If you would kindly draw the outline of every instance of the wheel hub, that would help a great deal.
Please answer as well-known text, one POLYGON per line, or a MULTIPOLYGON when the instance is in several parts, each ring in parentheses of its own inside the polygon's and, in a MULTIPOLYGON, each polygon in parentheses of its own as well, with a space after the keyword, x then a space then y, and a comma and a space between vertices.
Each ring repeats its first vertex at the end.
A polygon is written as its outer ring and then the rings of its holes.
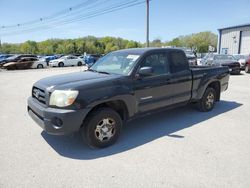
POLYGON ((213 93, 209 93, 206 100, 206 105, 209 110, 213 105, 214 103, 214 94, 213 93))
POLYGON ((109 118, 105 118, 101 120, 97 125, 95 131, 95 135, 97 139, 101 141, 101 142, 110 140, 114 135, 115 133, 115 127, 114 129, 115 121, 113 119, 109 118))

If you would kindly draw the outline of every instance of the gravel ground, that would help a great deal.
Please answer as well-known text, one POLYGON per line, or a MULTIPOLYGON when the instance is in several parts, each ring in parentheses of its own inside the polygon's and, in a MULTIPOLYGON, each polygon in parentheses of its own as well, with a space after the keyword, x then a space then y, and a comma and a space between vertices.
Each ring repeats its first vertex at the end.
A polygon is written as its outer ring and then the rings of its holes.
POLYGON ((71 136, 51 136, 44 133, 41 129, 28 115, 26 109, 26 100, 31 93, 32 84, 38 79, 52 75, 80 71, 80 67, 70 67, 39 70, 11 71, 0 71, 0 99, 1 103, 0 114, 0 188, 11 187, 92 187, 177 187, 233 187, 250 188, 250 126, 249 122, 250 104, 250 74, 244 74, 237 76, 231 76, 229 89, 222 94, 221 102, 217 103, 215 108, 212 112, 202 113, 188 106, 145 117, 131 122, 124 127, 122 135, 117 144, 111 147, 100 150, 89 149, 81 140, 79 134, 71 136))

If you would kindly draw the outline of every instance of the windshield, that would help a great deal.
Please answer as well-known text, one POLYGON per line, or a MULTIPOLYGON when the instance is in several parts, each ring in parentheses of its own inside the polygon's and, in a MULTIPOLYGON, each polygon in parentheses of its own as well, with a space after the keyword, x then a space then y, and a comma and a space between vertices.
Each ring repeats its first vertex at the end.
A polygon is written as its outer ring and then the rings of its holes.
POLYGON ((216 55, 214 59, 217 60, 235 60, 235 58, 231 55, 216 55))
POLYGON ((237 60, 242 59, 246 58, 245 57, 244 55, 234 55, 234 56, 237 60))
POLYGON ((121 52, 117 51, 119 52, 114 52, 110 53, 103 57, 98 60, 90 69, 98 72, 104 72, 111 73, 115 74, 128 75, 130 71, 140 56, 139 54, 133 54, 129 52, 121 52))

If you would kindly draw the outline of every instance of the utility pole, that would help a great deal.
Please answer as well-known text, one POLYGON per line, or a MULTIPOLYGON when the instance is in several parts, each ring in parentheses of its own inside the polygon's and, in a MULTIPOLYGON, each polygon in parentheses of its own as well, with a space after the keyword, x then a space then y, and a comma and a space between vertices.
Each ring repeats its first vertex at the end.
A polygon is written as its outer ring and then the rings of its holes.
POLYGON ((149 47, 149 0, 146 0, 146 15, 147 13, 146 18, 146 46, 149 47))
POLYGON ((2 53, 2 44, 1 35, 0 38, 0 53, 2 53))

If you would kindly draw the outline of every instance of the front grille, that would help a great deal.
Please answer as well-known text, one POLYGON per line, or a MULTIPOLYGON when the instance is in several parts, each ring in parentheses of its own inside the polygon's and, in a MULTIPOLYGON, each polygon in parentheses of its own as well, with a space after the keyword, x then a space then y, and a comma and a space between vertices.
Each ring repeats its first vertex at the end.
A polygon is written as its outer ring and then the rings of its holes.
POLYGON ((45 91, 39 88, 35 87, 33 87, 32 92, 32 97, 36 99, 40 102, 44 104, 46 104, 45 97, 45 91))

